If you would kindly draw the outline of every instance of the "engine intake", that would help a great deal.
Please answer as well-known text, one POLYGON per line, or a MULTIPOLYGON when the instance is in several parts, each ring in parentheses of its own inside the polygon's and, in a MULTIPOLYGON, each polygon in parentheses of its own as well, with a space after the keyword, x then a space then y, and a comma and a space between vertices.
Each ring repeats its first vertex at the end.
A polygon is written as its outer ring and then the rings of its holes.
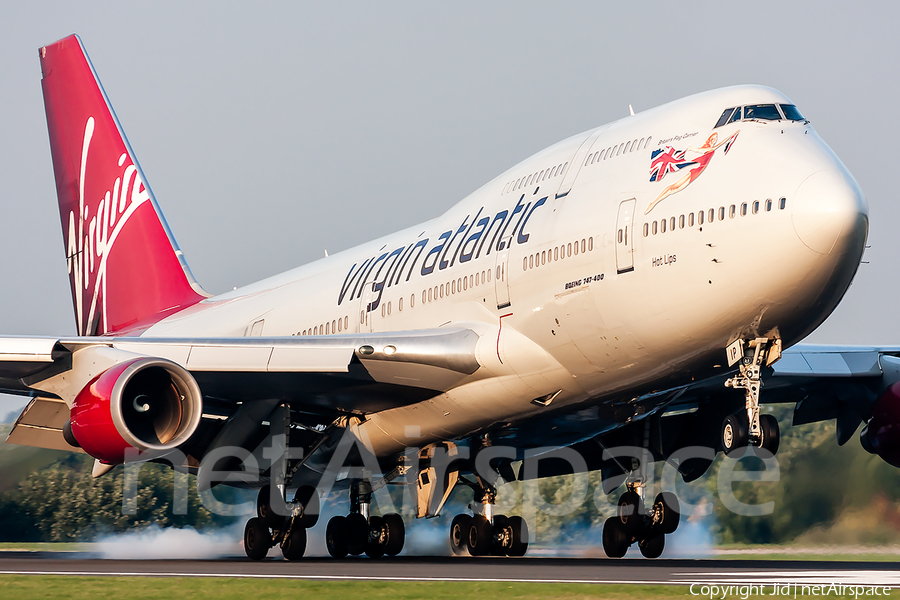
POLYGON ((183 367, 165 359, 145 357, 118 364, 97 376, 78 394, 71 409, 70 430, 76 441, 90 455, 104 462, 114 464, 124 462, 126 449, 132 448, 142 452, 166 453, 184 443, 198 428, 202 411, 202 396, 194 378, 183 367))

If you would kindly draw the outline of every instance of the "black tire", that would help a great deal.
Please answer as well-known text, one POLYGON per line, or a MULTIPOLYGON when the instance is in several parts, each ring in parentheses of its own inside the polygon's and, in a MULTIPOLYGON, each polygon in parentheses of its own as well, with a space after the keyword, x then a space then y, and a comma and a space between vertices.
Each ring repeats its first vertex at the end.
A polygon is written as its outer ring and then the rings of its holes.
POLYGON ((294 527, 281 546, 283 556, 286 560, 295 561, 302 559, 306 550, 307 542, 307 534, 306 529, 299 527, 294 527))
POLYGON ((284 525, 285 517, 276 513, 272 508, 270 502, 270 490, 269 486, 265 486, 260 489, 257 499, 257 515, 267 527, 275 529, 281 528, 284 525))
POLYGON ((346 518, 342 516, 336 516, 329 520, 326 529, 326 547, 330 556, 336 559, 341 559, 347 556, 348 552, 347 544, 346 525, 346 518))
POLYGON ((396 513, 389 513, 383 517, 385 530, 386 539, 384 545, 384 551, 387 556, 397 556, 403 549, 405 541, 405 526, 402 517, 396 513))
POLYGON ((665 544, 665 534, 659 534, 648 539, 642 540, 639 543, 639 548, 641 553, 645 558, 652 559, 658 558, 663 552, 665 544))
POLYGON ((491 545, 490 554, 498 556, 506 556, 511 547, 512 535, 512 529, 509 522, 509 518, 504 515, 495 515, 493 519, 493 523, 491 541, 491 545), (499 534, 502 537, 506 537, 509 541, 504 544, 496 539, 499 534))
POLYGON ((668 492, 663 492, 658 494, 654 502, 654 508, 661 506, 662 510, 662 518, 657 525, 659 533, 666 534, 672 534, 677 528, 680 521, 680 504, 675 494, 668 492))
POLYGON ((269 529, 259 517, 255 517, 248 520, 244 532, 244 549, 247 557, 253 560, 258 561, 265 558, 271 545, 271 536, 269 529))
POLYGON ((525 555, 528 549, 529 533, 527 522, 520 516, 514 516, 509 518, 509 524, 512 530, 512 545, 507 554, 513 557, 520 557, 525 555))
POLYGON ((450 531, 450 545, 452 550, 455 555, 468 555, 467 539, 472 517, 466 514, 460 514, 455 516, 451 524, 450 531))
POLYGON ((316 488, 312 486, 302 486, 295 491, 294 500, 300 502, 303 507, 303 511, 299 525, 307 529, 313 527, 318 523, 320 511, 320 504, 318 494, 316 488))
POLYGON ((347 543, 347 550, 348 554, 356 556, 364 553, 368 544, 369 534, 369 527, 367 519, 361 513, 352 513, 345 519, 345 532, 347 543))
POLYGON ((602 536, 603 550, 609 558, 623 558, 630 544, 629 536, 625 531, 623 525, 618 517, 611 517, 606 520, 603 529, 602 536))
POLYGON ((482 514, 473 516, 468 530, 467 545, 469 552, 472 556, 485 556, 490 552, 492 544, 492 525, 482 514))
POLYGON ((384 519, 378 516, 369 517, 368 526, 371 533, 368 537, 365 552, 368 557, 375 559, 383 557, 385 553, 385 547, 381 540, 386 538, 384 519))
POLYGON ((747 415, 745 411, 741 411, 727 416, 723 423, 721 434, 721 441, 722 449, 726 455, 731 456, 742 452, 747 447, 749 440, 749 427, 747 415))
POLYGON ((617 509, 617 516, 626 535, 632 538, 637 536, 642 527, 643 521, 643 508, 640 496, 635 491, 626 491, 619 498, 617 509))
POLYGON ((780 429, 776 418, 770 414, 762 414, 760 418, 761 440, 760 447, 770 452, 773 456, 777 453, 780 443, 780 429))

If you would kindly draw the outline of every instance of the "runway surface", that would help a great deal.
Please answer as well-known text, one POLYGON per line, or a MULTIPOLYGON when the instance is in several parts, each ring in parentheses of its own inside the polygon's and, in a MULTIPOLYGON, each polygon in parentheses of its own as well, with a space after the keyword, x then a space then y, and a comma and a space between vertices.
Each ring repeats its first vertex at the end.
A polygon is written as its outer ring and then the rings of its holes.
POLYGON ((389 559, 350 558, 338 561, 324 558, 310 558, 291 563, 278 559, 255 562, 244 559, 202 560, 104 560, 71 553, 0 552, 0 574, 55 575, 226 577, 324 580, 367 580, 592 583, 713 584, 806 585, 826 584, 900 586, 900 567, 897 563, 820 561, 782 561, 699 559, 659 559, 654 561, 633 559, 530 558, 513 559, 501 558, 397 557, 389 559))

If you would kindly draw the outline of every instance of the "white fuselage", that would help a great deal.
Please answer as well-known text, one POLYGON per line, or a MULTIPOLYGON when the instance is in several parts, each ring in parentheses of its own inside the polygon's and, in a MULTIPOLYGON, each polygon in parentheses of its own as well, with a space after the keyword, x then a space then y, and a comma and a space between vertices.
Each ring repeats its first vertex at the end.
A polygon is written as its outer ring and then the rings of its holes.
POLYGON ((463 325, 479 332, 478 358, 481 368, 458 386, 427 401, 370 415, 361 427, 378 454, 398 451, 410 444, 408 425, 418 425, 416 444, 458 437, 560 407, 633 395, 705 376, 724 363, 724 347, 737 338, 779 336, 787 347, 803 338, 829 315, 846 290, 858 266, 867 233, 867 205, 852 176, 806 121, 740 121, 712 129, 723 109, 756 103, 790 103, 781 93, 765 87, 743 86, 712 91, 668 104, 567 139, 519 163, 435 219, 229 293, 210 298, 151 327, 144 336, 204 338, 243 336, 336 335, 463 325), (669 147, 688 152, 683 162, 696 161, 650 181, 651 152, 669 147), (683 180, 696 166, 703 166, 694 179, 647 210, 666 188, 683 180), (704 157, 712 145, 733 140, 704 157), (718 139, 702 147, 714 131, 718 139), (533 400, 551 398, 549 407, 533 400))

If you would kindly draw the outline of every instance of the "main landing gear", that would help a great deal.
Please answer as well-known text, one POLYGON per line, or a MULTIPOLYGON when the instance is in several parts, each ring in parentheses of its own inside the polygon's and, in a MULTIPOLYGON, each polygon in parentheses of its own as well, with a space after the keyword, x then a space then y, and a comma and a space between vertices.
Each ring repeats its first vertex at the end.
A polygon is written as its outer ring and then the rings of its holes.
POLYGON ((307 543, 307 529, 313 527, 318 522, 319 508, 319 499, 315 488, 311 486, 303 486, 296 491, 293 502, 286 505, 290 511, 290 516, 281 516, 271 507, 269 487, 262 487, 257 500, 257 516, 250 519, 245 526, 244 537, 244 547, 246 555, 253 560, 261 560, 265 558, 270 548, 280 544, 284 558, 292 561, 301 559, 304 555, 307 543))
POLYGON ((382 516, 370 516, 369 511, 372 493, 372 486, 368 481, 362 480, 352 484, 350 491, 351 510, 349 516, 336 516, 329 520, 326 530, 326 546, 329 553, 333 558, 343 558, 349 555, 360 555, 364 553, 371 558, 379 558, 385 555, 394 556, 402 551, 405 539, 405 528, 401 515, 393 513, 382 516))
POLYGON ((659 493, 649 507, 644 503, 646 472, 645 461, 640 462, 640 475, 635 478, 634 471, 626 483, 627 490, 619 498, 616 516, 608 518, 603 527, 602 540, 604 551, 611 558, 622 558, 632 544, 637 542, 642 555, 647 558, 658 558, 663 552, 665 545, 665 535, 673 533, 677 529, 680 519, 680 507, 676 496, 669 492, 659 493))
POLYGON ((741 339, 729 346, 728 353, 739 356, 739 373, 725 382, 726 387, 745 389, 745 408, 726 417, 721 430, 721 446, 726 455, 733 456, 740 453, 745 447, 752 446, 763 448, 774 455, 778 450, 780 438, 779 427, 775 416, 767 414, 760 414, 759 398, 762 385, 761 370, 764 364, 769 365, 780 357, 780 340, 770 340, 766 338, 757 338, 746 343, 741 339))
POLYGON ((474 486, 476 491, 476 501, 482 504, 482 513, 473 515, 461 514, 453 518, 450 530, 450 544, 454 554, 461 555, 482 556, 489 555, 522 557, 527 552, 529 536, 526 520, 519 516, 494 515, 493 510, 496 499, 496 491, 492 488, 474 486))

